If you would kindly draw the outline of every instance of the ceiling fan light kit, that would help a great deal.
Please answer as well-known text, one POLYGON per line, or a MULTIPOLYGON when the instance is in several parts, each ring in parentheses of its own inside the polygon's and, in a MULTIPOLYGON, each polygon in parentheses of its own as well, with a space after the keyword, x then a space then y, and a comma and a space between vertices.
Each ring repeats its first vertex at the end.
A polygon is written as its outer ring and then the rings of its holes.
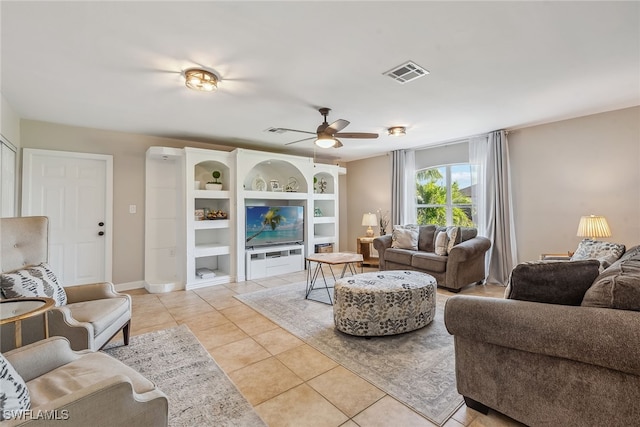
POLYGON ((388 135, 393 136, 402 136, 406 135, 406 128, 402 126, 394 126, 396 127, 392 127, 388 128, 388 135))
POLYGON ((328 136, 322 135, 320 135, 315 141, 316 145, 322 148, 330 148, 336 145, 336 140, 328 136))
POLYGON ((207 92, 212 92, 217 90, 218 78, 213 72, 202 69, 195 68, 191 69, 184 70, 185 84, 188 88, 198 91, 207 92))

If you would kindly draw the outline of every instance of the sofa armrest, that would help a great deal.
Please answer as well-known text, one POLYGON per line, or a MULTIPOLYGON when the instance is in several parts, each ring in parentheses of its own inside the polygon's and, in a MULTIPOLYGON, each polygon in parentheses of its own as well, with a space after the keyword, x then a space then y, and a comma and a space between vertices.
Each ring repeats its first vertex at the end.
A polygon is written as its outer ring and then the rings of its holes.
POLYGON ((124 296, 130 297, 129 295, 120 293, 117 292, 113 284, 109 282, 102 282, 100 283, 96 283, 72 286, 65 287, 65 291, 67 295, 68 304, 79 302, 94 300, 124 296))
POLYGON ((29 381, 46 373, 80 358, 85 352, 76 352, 71 349, 69 341, 63 337, 52 337, 10 351, 4 354, 7 359, 25 381, 29 381))
POLYGON ((392 242, 392 234, 380 236, 374 238, 373 243, 374 249, 378 252, 379 260, 379 269, 384 271, 384 253, 386 249, 391 248, 392 242))
POLYGON ((166 395, 157 388, 148 392, 139 394, 134 392, 130 379, 124 375, 119 374, 41 405, 31 409, 35 412, 42 411, 49 411, 64 420, 48 420, 38 419, 25 421, 16 419, 0 423, 1 426, 55 426, 64 424, 65 427, 78 426, 107 427, 119 425, 144 426, 166 426, 168 422, 168 401, 166 395))
POLYGON ((491 246, 491 242, 488 238, 481 236, 477 236, 473 238, 454 245, 448 255, 448 262, 463 262, 485 254, 491 246))
POLYGON ((640 312, 601 308, 567 306, 506 299, 471 296, 455 296, 448 299, 445 308, 445 324, 450 334, 507 348, 511 348, 532 353, 578 361, 624 372, 634 375, 640 375, 640 360, 635 349, 640 348, 640 337, 637 326, 640 321, 640 312))

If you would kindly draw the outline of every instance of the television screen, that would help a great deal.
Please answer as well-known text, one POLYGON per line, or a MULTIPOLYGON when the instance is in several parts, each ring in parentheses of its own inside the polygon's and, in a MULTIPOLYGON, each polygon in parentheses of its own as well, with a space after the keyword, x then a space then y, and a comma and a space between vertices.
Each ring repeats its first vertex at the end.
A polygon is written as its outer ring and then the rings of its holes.
POLYGON ((245 246, 259 246, 289 243, 302 243, 304 240, 304 208, 301 206, 246 206, 246 227, 245 246))

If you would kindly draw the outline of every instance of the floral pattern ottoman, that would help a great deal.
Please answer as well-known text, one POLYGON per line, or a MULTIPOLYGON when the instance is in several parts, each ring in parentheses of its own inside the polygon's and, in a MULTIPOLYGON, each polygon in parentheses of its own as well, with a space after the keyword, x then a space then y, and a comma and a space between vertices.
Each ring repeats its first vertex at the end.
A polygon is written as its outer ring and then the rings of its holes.
POLYGON ((337 329, 347 334, 359 336, 381 336, 398 334, 415 330, 424 327, 432 321, 435 315, 436 303, 436 279, 428 274, 415 271, 381 271, 361 274, 336 280, 334 291, 334 322, 337 329))

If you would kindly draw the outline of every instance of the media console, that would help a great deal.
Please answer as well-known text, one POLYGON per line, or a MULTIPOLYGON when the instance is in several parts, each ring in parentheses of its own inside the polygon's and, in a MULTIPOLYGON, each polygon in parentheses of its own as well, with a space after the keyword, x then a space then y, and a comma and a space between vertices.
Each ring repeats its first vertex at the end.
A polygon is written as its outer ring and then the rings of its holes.
POLYGON ((304 270, 304 245, 286 245, 281 246, 268 246, 255 248, 246 250, 246 279, 250 280, 290 273, 296 272, 304 270))

